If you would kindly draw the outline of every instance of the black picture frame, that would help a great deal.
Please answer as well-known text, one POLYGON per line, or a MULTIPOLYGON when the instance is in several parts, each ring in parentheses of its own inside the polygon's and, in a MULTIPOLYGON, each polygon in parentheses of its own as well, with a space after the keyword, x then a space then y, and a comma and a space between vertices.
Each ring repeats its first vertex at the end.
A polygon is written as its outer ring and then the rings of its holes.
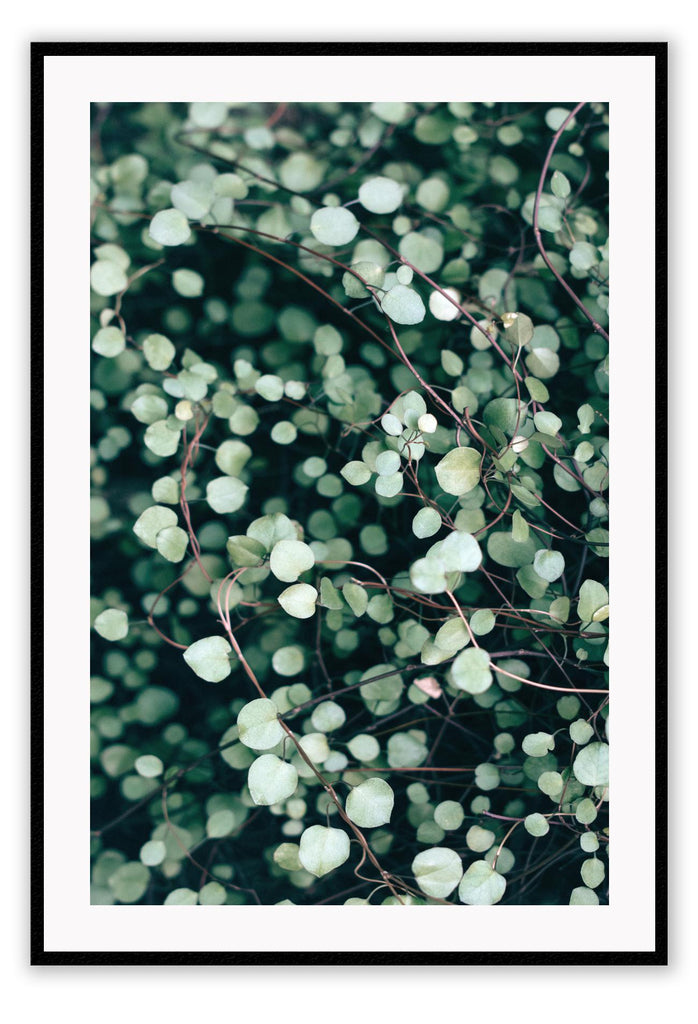
MULTIPOLYGON (((164 56, 171 57, 302 56, 309 59, 317 56, 406 55, 417 61, 423 56, 474 56, 543 58, 552 56, 633 58, 646 56, 654 61, 655 187, 653 199, 656 229, 654 259, 656 344, 655 383, 655 453, 667 450, 667 172, 668 46, 663 42, 435 43, 297 43, 293 42, 225 43, 127 43, 35 42, 31 44, 31 113, 32 211, 31 302, 32 338, 31 361, 32 457, 32 537, 40 538, 45 522, 44 464, 41 441, 46 427, 44 361, 48 326, 44 308, 44 224, 46 212, 44 183, 45 63, 48 58, 62 58, 67 64, 82 56, 164 56)), ((511 965, 548 965, 550 951, 434 952, 283 952, 252 950, 245 952, 156 951, 118 952, 73 949, 69 951, 47 948, 44 935, 46 890, 44 881, 46 792, 44 784, 45 684, 44 634, 36 625, 32 632, 31 757, 32 822, 31 827, 31 962, 35 965, 281 965, 511 965)), ((655 765, 655 838, 654 950, 622 950, 600 953, 588 950, 556 951, 557 965, 660 965, 668 963, 667 932, 667 825, 667 503, 667 464, 663 458, 655 458, 653 501, 656 507, 655 566, 655 732, 653 738, 655 765)), ((32 623, 40 622, 46 588, 42 550, 38 542, 32 551, 32 623)), ((74 843, 87 842, 83 836, 73 836, 74 843)))

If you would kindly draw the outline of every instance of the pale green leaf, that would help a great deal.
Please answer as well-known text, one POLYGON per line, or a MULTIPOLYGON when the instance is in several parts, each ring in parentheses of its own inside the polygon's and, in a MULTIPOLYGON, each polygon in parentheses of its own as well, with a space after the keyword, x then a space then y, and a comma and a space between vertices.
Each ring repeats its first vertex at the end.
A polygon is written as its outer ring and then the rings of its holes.
POLYGON ((348 859, 350 852, 350 844, 349 837, 343 829, 314 825, 302 831, 299 847, 299 859, 304 868, 316 877, 320 877, 340 866, 348 859))
POLYGON ((188 241, 191 235, 189 224, 184 214, 178 209, 170 208, 156 213, 152 219, 149 228, 149 235, 155 242, 165 246, 176 246, 188 241))
POLYGON ((276 578, 285 582, 295 582, 302 573, 310 569, 315 563, 315 556, 310 546, 301 541, 286 539, 276 543, 271 551, 270 560, 270 568, 276 578))
POLYGON ((284 737, 284 731, 278 720, 278 707, 273 701, 265 698, 260 698, 251 701, 244 705, 238 714, 237 719, 239 738, 244 745, 256 750, 267 750, 276 745, 284 737))
POLYGON ((359 827, 375 827, 389 823, 394 803, 394 793, 389 784, 380 778, 371 778, 353 788, 348 795, 345 808, 348 815, 359 827))
POLYGON ((210 682, 219 682, 226 678, 232 670, 230 660, 232 649, 226 638, 218 636, 210 636, 195 642, 189 646, 183 655, 185 661, 200 678, 210 682))
POLYGON ((310 229, 314 237, 321 243, 331 246, 340 246, 345 245, 352 241, 358 232, 360 225, 353 213, 349 209, 341 207, 322 207, 313 214, 310 224, 310 229))
POLYGON ((294 766, 272 754, 264 754, 259 757, 250 765, 248 773, 248 788, 253 801, 257 806, 271 806, 292 797, 298 786, 298 774, 294 766))
POLYGON ((436 476, 441 489, 450 495, 459 496, 467 493, 479 484, 481 455, 478 451, 469 447, 457 447, 446 453, 435 468, 436 476))
POLYGON ((450 895, 458 885, 463 876, 463 868, 461 860, 456 852, 445 847, 433 847, 417 854, 412 863, 412 872, 420 889, 428 896, 433 898, 444 899, 450 895))
POLYGON ((282 608, 292 617, 301 619, 310 618, 315 614, 318 592, 315 587, 304 583, 297 583, 285 589, 277 599, 282 608))
POLYGON ((409 286, 397 284, 386 292, 381 301, 381 307, 383 311, 393 322, 403 325, 412 325, 422 322, 426 314, 426 309, 419 293, 409 286))
POLYGON ((506 888, 506 880, 484 860, 479 860, 471 864, 465 872, 459 886, 458 893, 460 901, 468 905, 493 905, 499 902, 503 896, 506 888))
POLYGON ((128 633, 129 626, 127 613, 119 609, 109 608, 101 612, 95 619, 93 625, 97 633, 105 639, 112 642, 117 641, 124 638, 128 633))
POLYGON ((577 780, 585 786, 606 786, 609 781, 609 749, 607 744, 600 742, 593 742, 584 747, 577 755, 573 763, 573 771, 577 780))

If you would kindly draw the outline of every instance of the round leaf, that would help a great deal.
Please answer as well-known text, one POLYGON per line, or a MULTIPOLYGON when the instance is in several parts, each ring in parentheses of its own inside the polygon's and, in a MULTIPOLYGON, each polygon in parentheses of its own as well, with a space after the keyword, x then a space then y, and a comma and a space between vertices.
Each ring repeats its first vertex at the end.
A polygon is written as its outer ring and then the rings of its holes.
POLYGON ((184 214, 179 209, 171 208, 155 213, 149 227, 149 235, 156 242, 165 246, 177 246, 189 240, 191 233, 188 221, 184 214))
POLYGON ((241 508, 245 502, 249 487, 236 477, 223 476, 209 481, 206 487, 206 499, 209 505, 216 513, 232 513, 241 508))
POLYGON ((463 877, 463 869, 461 859, 455 851, 444 847, 433 847, 417 854, 412 863, 412 872, 421 890, 428 896, 435 898, 444 899, 452 893, 463 877))
POLYGON ((609 781, 609 749, 607 743, 595 742, 589 744, 578 753, 573 764, 573 771, 577 780, 585 786, 606 786, 609 781))
POLYGON ((350 843, 348 834, 341 829, 315 825, 304 830, 301 836, 299 847, 299 859, 304 868, 316 877, 320 877, 330 872, 341 865, 348 859, 350 851, 350 843))
POLYGON ((278 720, 278 708, 274 702, 265 698, 260 698, 251 701, 244 705, 237 717, 237 723, 240 741, 245 745, 255 750, 264 750, 275 746, 284 737, 284 731, 278 720))
POLYGON ((468 905, 493 905, 499 902, 504 894, 506 887, 506 880, 484 860, 476 861, 468 867, 460 883, 458 894, 461 901, 468 905))
POLYGON ((277 600, 284 610, 293 617, 301 619, 311 618, 315 613, 316 605, 319 594, 315 587, 305 583, 297 583, 285 589, 279 596, 277 600))
POLYGON ((363 207, 371 212, 378 214, 392 213, 401 205, 403 196, 403 188, 398 182, 386 177, 378 176, 369 179, 360 186, 358 196, 363 207))
POLYGON ((468 447, 459 447, 453 449, 446 454, 435 467, 436 476, 441 489, 451 495, 458 496, 468 493, 480 482, 480 454, 475 449, 468 447))
POLYGON ((373 778, 365 781, 351 790, 346 801, 346 813, 359 827, 375 827, 389 823, 394 803, 394 794, 392 789, 383 779, 373 778))
POLYGON ((315 557, 311 548, 303 542, 296 540, 281 540, 273 547, 270 558, 270 568, 276 578, 285 582, 295 582, 302 573, 310 569, 315 563, 315 557))
POLYGON ((117 609, 104 609, 95 619, 93 624, 97 633, 105 639, 112 642, 123 639, 128 633, 128 616, 123 610, 117 609))
POLYGON ((359 229, 359 223, 351 211, 343 207, 322 207, 313 214, 310 224, 310 229, 314 237, 321 243, 332 246, 344 246, 353 240, 359 229))
POLYGON ((200 678, 210 682, 220 682, 230 674, 231 670, 230 656, 233 650, 225 638, 218 636, 212 636, 201 639, 190 645, 183 655, 185 661, 200 678))
POLYGON ((396 284, 384 295, 381 301, 381 307, 384 313, 394 322, 403 325, 413 325, 421 322, 426 314, 426 309, 420 295, 413 289, 403 284, 396 284))
POLYGON ((294 766, 272 754, 264 754, 257 758, 250 767, 248 773, 248 788, 253 801, 257 806, 270 806, 288 799, 295 793, 298 783, 298 774, 294 766))

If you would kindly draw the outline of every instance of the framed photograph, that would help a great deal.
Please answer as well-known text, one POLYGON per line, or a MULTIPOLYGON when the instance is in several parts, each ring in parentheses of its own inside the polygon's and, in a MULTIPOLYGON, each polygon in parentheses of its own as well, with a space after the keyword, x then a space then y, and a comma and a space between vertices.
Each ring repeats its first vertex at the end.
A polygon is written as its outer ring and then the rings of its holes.
POLYGON ((34 564, 33 741, 33 964, 332 965, 536 965, 635 964, 666 964, 666 479, 666 264, 666 43, 216 43, 36 43, 32 43, 34 517, 46 541, 34 564))

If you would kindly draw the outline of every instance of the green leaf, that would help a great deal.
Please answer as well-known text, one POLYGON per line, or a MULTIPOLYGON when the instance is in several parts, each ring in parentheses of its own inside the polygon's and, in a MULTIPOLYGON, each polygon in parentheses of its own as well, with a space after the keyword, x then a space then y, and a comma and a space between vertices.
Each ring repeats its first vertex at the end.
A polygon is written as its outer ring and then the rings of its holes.
POLYGON ((139 861, 129 861, 119 866, 109 878, 108 884, 115 898, 120 902, 126 904, 132 904, 138 902, 146 892, 150 879, 150 872, 147 866, 139 861))
POLYGON ((212 479, 206 484, 206 499, 209 505, 214 511, 222 514, 235 512, 241 508, 244 504, 249 490, 248 486, 236 477, 223 476, 212 479))
POLYGON ((487 553, 498 564, 514 568, 532 564, 536 552, 542 545, 532 533, 526 541, 518 542, 514 539, 512 533, 508 531, 498 531, 489 534, 487 542, 487 553))
POLYGON ((526 816, 524 820, 524 827, 529 834, 535 837, 540 837, 545 835, 549 832, 550 828, 548 820, 545 816, 537 812, 535 812, 526 816))
POLYGON ((474 825, 469 828, 466 834, 466 844, 469 850, 482 853, 486 852, 491 848, 494 843, 496 838, 495 833, 480 826, 474 825))
POLYGON ((481 648, 468 648, 460 653, 453 663, 451 672, 454 684, 460 689, 472 694, 484 693, 490 686, 492 682, 492 674, 490 670, 490 661, 489 654, 481 648))
POLYGON ((175 563, 180 562, 184 557, 189 541, 189 537, 185 530, 177 526, 170 526, 159 531, 156 537, 156 549, 169 561, 175 563))
POLYGON ((397 182, 387 177, 378 176, 366 180, 359 188, 358 194, 359 200, 364 208, 373 213, 380 214, 392 213, 401 205, 403 198, 403 186, 397 182))
POLYGON ((569 731, 570 737, 574 743, 581 746, 585 744, 590 740, 594 733, 593 727, 588 722, 583 719, 578 719, 569 725, 569 731))
POLYGON ((314 729, 318 730, 319 732, 326 733, 334 731, 342 726, 346 720, 346 714, 341 706, 332 700, 322 702, 315 707, 311 715, 311 723, 314 729))
POLYGON ((458 447, 447 452, 435 467, 436 476, 441 489, 447 493, 456 496, 460 496, 467 493, 479 484, 480 477, 480 467, 481 457, 478 451, 469 447, 458 447))
POLYGON ((221 472, 227 476, 237 477, 244 468, 253 454, 252 450, 246 443, 236 439, 229 439, 222 442, 217 448, 215 456, 215 462, 221 472))
POLYGON ((240 741, 245 745, 256 750, 265 750, 275 746, 284 737, 284 731, 278 720, 278 707, 273 701, 265 698, 260 698, 251 701, 244 705, 237 716, 237 723, 240 741))
POLYGON ((146 447, 155 454, 161 457, 166 457, 175 454, 180 444, 180 429, 173 430, 166 419, 162 419, 151 423, 147 428, 144 437, 146 447))
POLYGON ((257 806, 269 806, 279 803, 292 797, 298 787, 298 774, 295 767, 289 763, 272 754, 264 754, 257 758, 249 767, 247 784, 252 799, 257 806))
POLYGON ((520 348, 529 343, 533 337, 534 333, 534 328, 532 320, 526 314, 518 312, 503 313, 501 318, 505 329, 505 337, 514 345, 520 348))
POLYGON ((92 340, 92 349, 99 354, 108 358, 114 358, 124 351, 125 347, 125 337, 123 331, 116 327, 108 326, 97 331, 92 340))
POLYGON ((153 549, 157 548, 157 537, 160 532, 168 527, 177 526, 178 517, 173 509, 159 505, 155 505, 146 509, 138 518, 134 524, 133 531, 142 542, 153 549))
POLYGON ((419 510, 414 517, 412 521, 412 530, 416 537, 423 539, 433 536, 438 532, 442 525, 442 519, 440 513, 434 508, 430 507, 426 507, 419 510))
POLYGON ((357 734, 347 744, 349 751, 356 760, 360 762, 367 763, 374 761, 380 755, 380 746, 375 737, 368 734, 357 734))
POLYGON ((597 248, 589 242, 579 241, 574 243, 569 255, 570 264, 576 269, 580 271, 586 271, 590 269, 599 262, 599 257, 597 248))
POLYGON ((195 271, 184 268, 180 268, 173 273, 172 280, 174 290, 180 295, 187 298, 194 298, 203 294, 205 282, 203 277, 195 271))
POLYGON ((210 636, 195 642, 189 646, 183 655, 185 661, 200 678, 210 682, 219 682, 226 678, 232 671, 230 660, 232 649, 226 638, 218 636, 210 636))
POLYGON ((503 896, 506 888, 506 880, 484 860, 479 860, 471 864, 465 872, 459 886, 458 893, 460 901, 468 905, 493 905, 499 902, 503 896))
POLYGON ((341 829, 314 825, 304 830, 301 836, 299 847, 299 859, 304 868, 316 877, 320 877, 330 872, 340 866, 348 859, 350 852, 350 843, 348 834, 341 829))
POLYGON ((91 288, 94 292, 105 297, 117 294, 127 288, 128 281, 126 273, 118 264, 108 260, 98 260, 91 266, 90 277, 91 288))
POLYGON ((143 343, 143 352, 147 362, 152 369, 159 371, 163 371, 168 369, 176 353, 175 347, 172 343, 166 336, 159 334, 150 334, 145 339, 143 343))
POLYGON ((433 594, 445 592, 449 587, 446 570, 441 560, 434 557, 426 557, 417 560, 410 567, 409 576, 412 586, 420 592, 433 594))
POLYGON ((529 534, 529 526, 525 519, 519 510, 515 510, 512 516, 512 538, 515 543, 520 544, 527 542, 529 534))
POLYGON ((428 755, 428 750, 423 741, 424 734, 412 731, 394 733, 389 737, 387 745, 387 759, 390 767, 401 768, 421 765, 428 755))
POLYGON ((550 396, 547 388, 541 381, 534 377, 527 377, 523 380, 532 399, 537 402, 544 403, 548 401, 550 396))
POLYGON ((282 608, 292 617, 302 619, 310 618, 315 614, 318 592, 315 587, 305 583, 297 583, 285 589, 277 599, 282 608))
POLYGON ((93 625, 97 633, 105 639, 109 641, 117 641, 122 639, 128 634, 129 626, 127 613, 122 610, 112 608, 103 610, 95 619, 93 625))
POLYGON ((588 579, 583 582, 579 592, 578 614, 582 623, 588 623, 594 620, 595 614, 601 610, 606 609, 609 603, 609 596, 605 587, 600 583, 596 581, 588 579))
POLYGON ((342 588, 342 593, 344 598, 356 617, 360 617, 365 613, 368 603, 368 596, 365 588, 357 584, 346 582, 342 588))
POLYGON ((473 633, 478 636, 486 635, 490 633, 496 624, 496 618, 491 609, 483 608, 475 611, 470 619, 470 626, 473 633))
POLYGON ((556 551, 543 549, 536 552, 534 559, 533 566, 536 573, 543 579, 549 582, 553 582, 559 578, 563 574, 565 567, 565 563, 564 558, 561 553, 556 551))
POLYGON ((591 824, 596 818, 598 813, 596 806, 592 800, 588 798, 584 798, 578 802, 575 808, 575 819, 582 824, 591 824))
POLYGON ((262 543, 250 537, 242 535, 236 535, 228 538, 226 544, 226 550, 233 564, 240 567, 252 567, 259 566, 263 563, 266 550, 262 543))
POLYGON ((431 234, 426 232, 410 232, 401 238, 398 246, 399 252, 405 261, 423 273, 430 274, 437 270, 443 261, 444 251, 439 234, 431 234))
POLYGON ((438 558, 450 571, 473 572, 479 567, 482 561, 482 552, 476 539, 470 534, 460 530, 454 530, 446 538, 432 546, 428 553, 429 557, 438 558))
POLYGON ((464 818, 464 812, 461 804, 453 800, 446 800, 439 803, 434 810, 434 821, 443 829, 449 831, 457 830, 463 822, 464 818))
POLYGON ((283 398, 284 392, 284 383, 280 376, 272 374, 264 374, 257 379, 254 384, 255 391, 262 397, 270 402, 278 402, 283 398))
POLYGON ((323 607, 327 608, 331 610, 340 611, 344 607, 344 603, 340 594, 334 585, 328 577, 322 577, 321 582, 319 604, 323 607))
POLYGON ((551 192, 556 196, 563 199, 568 197, 571 192, 571 187, 569 181, 565 175, 557 169, 553 173, 551 180, 551 192))
POLYGON ((386 292, 381 301, 381 309, 393 322, 404 325, 414 325, 425 319, 426 309, 420 295, 411 287, 397 283, 390 290, 386 292))
POLYGON ((162 774, 164 770, 164 766, 162 760, 158 757, 154 755, 142 755, 135 760, 134 766, 138 774, 145 778, 155 778, 162 774))
POLYGON ((534 414, 534 423, 537 430, 546 435, 554 436, 560 431, 562 424, 561 419, 551 412, 541 411, 534 414))
POLYGON ((381 778, 371 778, 351 789, 346 801, 346 812, 353 822, 362 828, 375 827, 389 823, 394 803, 394 793, 390 786, 381 778))
POLYGON ((447 620, 439 629, 435 636, 434 641, 437 646, 449 654, 455 653, 467 645, 470 641, 470 635, 462 619, 458 616, 447 620))
POLYGON ((225 904, 226 898, 226 891, 223 885, 214 880, 203 885, 199 892, 198 897, 199 905, 203 906, 208 905, 216 906, 225 904))
POLYGON ((605 869, 602 861, 594 857, 586 859, 582 864, 580 871, 581 876, 584 883, 589 889, 594 889, 601 885, 605 878, 605 869))
POLYGON ((299 674, 303 669, 305 665, 305 658, 303 649, 295 645, 281 647, 274 651, 272 658, 272 664, 274 671, 281 675, 288 677, 299 674))
POLYGON ((340 471, 341 475, 353 486, 359 486, 368 482, 371 476, 371 471, 365 463, 360 461, 351 461, 344 466, 340 471))
POLYGON ((188 241, 191 235, 189 224, 184 214, 178 209, 170 208, 156 213, 152 219, 149 228, 149 235, 155 242, 165 246, 176 246, 188 241))
POLYGON ((577 780, 585 786, 606 786, 609 781, 609 749, 607 744, 600 742, 593 742, 584 747, 577 755, 573 763, 573 771, 577 780))
POLYGON ((536 758, 544 757, 555 748, 555 738, 550 734, 545 732, 537 732, 526 735, 522 742, 522 749, 528 756, 536 758))
POLYGON ((362 699, 372 713, 379 716, 386 714, 395 709, 404 689, 404 684, 400 674, 392 664, 379 664, 365 671, 361 677, 362 684, 360 691, 362 699), (384 677, 372 681, 377 676, 384 677))
POLYGON ((302 541, 286 539, 276 543, 271 551, 270 560, 270 568, 276 578, 285 582, 295 582, 302 573, 310 569, 315 563, 315 556, 312 549, 302 541))
POLYGON ((584 887, 575 887, 570 896, 569 905, 573 906, 578 905, 593 905, 595 906, 599 904, 599 899, 596 893, 591 889, 584 887))
POLYGON ((595 419, 595 412, 592 406, 588 404, 584 404, 578 408, 577 412, 579 428, 580 432, 584 434, 589 433, 595 419))
POLYGON ((313 214, 310 224, 310 229, 313 235, 319 242, 331 246, 340 246, 345 245, 352 241, 358 232, 360 225, 352 212, 344 207, 322 207, 313 214))
POLYGON ((165 898, 164 905, 169 906, 192 906, 197 904, 198 900, 198 895, 195 891, 185 887, 180 887, 171 891, 165 898))
POLYGON ((463 875, 463 868, 461 860, 457 853, 449 848, 436 846, 421 852, 413 859, 411 869, 419 887, 427 896, 439 899, 444 899, 450 895, 458 885, 463 875))

